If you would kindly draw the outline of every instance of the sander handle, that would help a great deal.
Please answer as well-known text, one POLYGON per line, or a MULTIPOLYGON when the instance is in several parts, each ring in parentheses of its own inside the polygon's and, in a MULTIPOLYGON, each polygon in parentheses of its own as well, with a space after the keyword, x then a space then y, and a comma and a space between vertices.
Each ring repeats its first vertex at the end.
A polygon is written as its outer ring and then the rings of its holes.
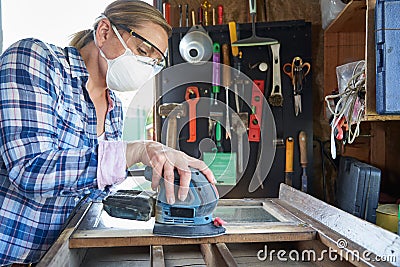
MULTIPOLYGON (((214 209, 219 199, 219 195, 215 185, 211 184, 200 170, 191 168, 191 178, 188 195, 187 199, 183 202, 179 201, 172 205, 190 205, 194 204, 193 201, 196 202, 196 205, 207 205, 209 209, 214 209)), ((157 199, 162 202, 167 203, 165 192, 165 187, 164 182, 162 177, 160 181, 160 186, 157 199)), ((153 168, 147 165, 144 171, 144 176, 148 181, 152 181, 153 172, 153 168)), ((178 172, 175 168, 174 173, 175 194, 178 192, 176 191, 180 184, 180 177, 178 172)))
MULTIPOLYGON (((208 180, 200 170, 194 168, 190 168, 191 170, 191 183, 198 185, 202 184, 207 185, 211 183, 208 180)), ((143 171, 143 175, 148 181, 152 181, 153 172, 153 168, 147 165, 143 171)), ((175 168, 174 173, 175 184, 179 186, 180 182, 180 177, 178 172, 175 168)), ((164 179, 163 176, 162 179, 164 179)))
MULTIPOLYGON (((208 185, 211 185, 207 179, 198 169, 190 168, 191 170, 191 182, 193 182, 197 185, 202 185, 207 187, 208 189, 208 185)), ((146 168, 142 168, 133 170, 129 170, 128 173, 131 176, 144 176, 146 180, 151 182, 152 180, 153 172, 153 168, 149 166, 144 167, 146 168)), ((175 184, 179 186, 179 179, 180 177, 176 169, 174 171, 175 184)), ((217 198, 218 198, 218 194, 217 190, 213 185, 209 187, 214 189, 213 190, 217 198)))
POLYGON ((128 176, 138 177, 139 176, 144 176, 145 174, 145 168, 139 168, 141 169, 128 170, 128 176))

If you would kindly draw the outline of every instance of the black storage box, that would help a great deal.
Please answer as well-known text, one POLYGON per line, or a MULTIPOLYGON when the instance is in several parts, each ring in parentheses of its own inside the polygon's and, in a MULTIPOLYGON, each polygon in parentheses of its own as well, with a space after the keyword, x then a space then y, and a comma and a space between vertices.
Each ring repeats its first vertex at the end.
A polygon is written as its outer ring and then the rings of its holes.
POLYGON ((378 204, 380 187, 381 171, 377 168, 368 164, 361 162, 354 158, 350 157, 342 157, 340 160, 338 175, 336 183, 336 206, 339 208, 356 216, 366 220, 372 223, 376 223, 376 211, 378 204))

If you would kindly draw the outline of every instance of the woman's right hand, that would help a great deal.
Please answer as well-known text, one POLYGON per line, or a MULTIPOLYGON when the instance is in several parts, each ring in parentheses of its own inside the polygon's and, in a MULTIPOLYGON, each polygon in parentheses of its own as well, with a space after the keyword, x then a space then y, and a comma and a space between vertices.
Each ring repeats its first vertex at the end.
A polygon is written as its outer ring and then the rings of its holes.
POLYGON ((158 187, 161 177, 165 178, 166 197, 169 204, 173 204, 175 201, 174 186, 174 169, 177 169, 180 179, 180 185, 178 193, 178 198, 182 201, 186 199, 189 190, 189 186, 191 178, 191 174, 190 167, 198 169, 205 175, 209 182, 215 185, 215 178, 212 172, 204 162, 198 159, 191 157, 183 152, 170 148, 160 143, 152 141, 137 141, 127 143, 126 153, 127 165, 129 167, 136 163, 140 162, 153 168, 152 187, 154 189, 158 187))

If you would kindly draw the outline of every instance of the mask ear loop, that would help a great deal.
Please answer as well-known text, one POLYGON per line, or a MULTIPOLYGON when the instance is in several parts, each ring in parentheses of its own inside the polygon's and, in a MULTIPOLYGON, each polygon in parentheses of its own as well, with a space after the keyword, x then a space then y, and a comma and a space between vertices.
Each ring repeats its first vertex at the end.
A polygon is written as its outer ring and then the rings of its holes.
POLYGON ((95 37, 95 33, 99 22, 100 20, 105 19, 109 20, 113 30, 117 37, 120 41, 125 49, 130 51, 130 50, 123 39, 122 40, 122 36, 119 33, 117 29, 111 22, 108 18, 108 17, 103 14, 101 14, 95 21, 93 25, 94 30, 94 41, 97 47, 97 42, 95 37))
MULTIPOLYGON (((123 46, 126 50, 131 51, 128 47, 125 42, 122 38, 122 37, 119 33, 115 26, 111 24, 112 28, 118 39, 119 39, 123 46)), ((132 54, 134 54, 133 52, 132 54)))
MULTIPOLYGON (((109 20, 104 14, 101 14, 96 20, 94 24, 93 35, 93 39, 96 46, 97 47, 99 48, 100 55, 108 62, 110 61, 105 55, 102 50, 98 47, 98 45, 96 37, 96 31, 99 21, 105 18, 109 20)), ((129 52, 136 57, 132 51, 128 48, 125 42, 122 38, 115 26, 110 22, 111 25, 114 32, 121 43, 125 49, 125 53, 129 52)))
POLYGON ((96 36, 96 31, 94 28, 93 33, 93 37, 95 46, 99 49, 100 55, 108 62, 110 61, 105 55, 102 50, 98 47, 96 36))
POLYGON ((93 28, 96 29, 99 21, 105 18, 106 19, 107 19, 109 18, 102 13, 99 17, 96 18, 94 23, 93 24, 93 28))
POLYGON ((97 18, 96 18, 95 22, 93 24, 93 37, 95 45, 98 47, 97 42, 96 36, 96 32, 98 25, 99 22, 103 19, 109 19, 103 14, 102 14, 97 18))

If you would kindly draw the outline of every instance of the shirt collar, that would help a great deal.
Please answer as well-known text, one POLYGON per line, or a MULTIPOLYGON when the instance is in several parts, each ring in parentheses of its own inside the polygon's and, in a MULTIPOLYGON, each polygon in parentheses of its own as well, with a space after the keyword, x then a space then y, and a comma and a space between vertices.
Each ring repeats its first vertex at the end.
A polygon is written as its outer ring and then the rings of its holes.
POLYGON ((79 52, 75 47, 68 46, 65 49, 67 59, 69 62, 71 72, 71 76, 74 77, 89 76, 86 65, 85 65, 84 61, 79 52))
MULTIPOLYGON (((80 77, 85 76, 84 80, 87 81, 87 77, 89 76, 85 63, 79 52, 75 47, 69 46, 65 48, 66 56, 70 66, 71 76, 74 77, 80 77)), ((108 112, 114 109, 115 105, 116 98, 115 94, 111 90, 107 89, 107 93, 108 105, 108 112)))
POLYGON ((115 105, 115 100, 116 96, 115 96, 114 92, 113 92, 109 89, 107 89, 107 93, 108 105, 108 112, 109 112, 114 109, 115 105))

